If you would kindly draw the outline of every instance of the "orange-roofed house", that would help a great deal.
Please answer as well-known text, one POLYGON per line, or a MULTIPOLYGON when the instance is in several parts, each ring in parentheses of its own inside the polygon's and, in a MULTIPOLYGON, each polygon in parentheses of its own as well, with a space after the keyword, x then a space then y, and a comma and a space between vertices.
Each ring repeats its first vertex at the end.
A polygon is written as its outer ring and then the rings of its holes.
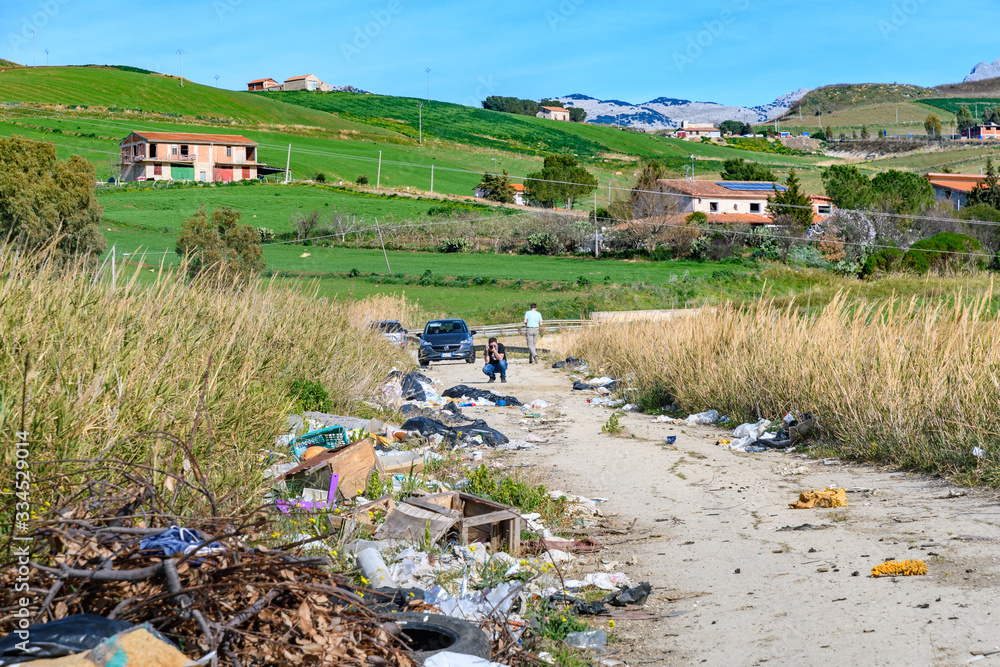
POLYGON ((560 121, 570 121, 570 113, 568 109, 560 107, 554 107, 544 106, 536 113, 536 117, 560 121))
MULTIPOLYGON (((514 203, 518 205, 525 205, 525 186, 521 183, 509 183, 510 186, 514 193, 514 203)), ((477 198, 484 198, 487 193, 483 188, 478 186, 474 189, 474 193, 477 198)))
POLYGON ((968 196, 974 187, 985 179, 984 175, 967 174, 927 173, 926 177, 933 188, 935 201, 945 202, 958 209, 968 205, 968 196))
POLYGON ((669 209, 677 213, 686 214, 697 212, 705 213, 710 223, 727 224, 753 224, 758 225, 769 224, 773 221, 767 212, 768 198, 773 194, 776 187, 779 192, 788 189, 783 185, 771 182, 716 181, 672 179, 662 179, 657 182, 657 190, 664 193, 665 202, 669 204, 669 209))
POLYGON ((281 90, 282 86, 276 80, 269 78, 253 80, 247 84, 249 91, 276 90, 281 90))
POLYGON ((120 142, 121 166, 121 181, 161 180, 215 182, 229 182, 243 180, 255 180, 258 174, 257 143, 238 135, 225 135, 159 132, 133 132, 120 142))

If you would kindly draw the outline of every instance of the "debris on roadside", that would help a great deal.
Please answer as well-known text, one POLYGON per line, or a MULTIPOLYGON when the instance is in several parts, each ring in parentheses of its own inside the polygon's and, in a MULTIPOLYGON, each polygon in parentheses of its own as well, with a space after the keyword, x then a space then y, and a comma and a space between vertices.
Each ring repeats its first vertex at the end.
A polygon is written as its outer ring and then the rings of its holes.
POLYGON ((470 402, 475 401, 477 405, 492 405, 521 406, 522 404, 520 400, 512 396, 503 396, 491 391, 479 389, 463 385, 458 385, 448 389, 442 393, 442 397, 457 399, 464 402, 470 402))
POLYGON ((552 364, 551 368, 556 369, 565 369, 581 371, 587 369, 588 365, 586 361, 577 358, 573 356, 571 356, 562 361, 558 361, 552 364))
POLYGON ((789 508, 796 509, 827 508, 844 507, 848 506, 845 488, 826 488, 822 490, 809 491, 800 493, 799 500, 789 504, 789 508))
POLYGON ((871 577, 876 578, 886 576, 916 576, 928 574, 928 568, 925 562, 920 560, 905 560, 901 561, 891 560, 882 563, 872 568, 871 577))

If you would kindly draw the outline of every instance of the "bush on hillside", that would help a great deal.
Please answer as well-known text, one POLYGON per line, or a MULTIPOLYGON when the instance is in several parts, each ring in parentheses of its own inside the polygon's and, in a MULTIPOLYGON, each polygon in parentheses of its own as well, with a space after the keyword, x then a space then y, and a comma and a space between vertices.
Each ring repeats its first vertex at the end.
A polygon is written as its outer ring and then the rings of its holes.
POLYGON ((944 232, 914 243, 905 254, 903 260, 904 265, 922 275, 932 269, 939 272, 978 269, 985 269, 990 259, 988 253, 984 252, 979 241, 967 235, 948 232, 944 232))
POLYGON ((904 253, 900 250, 896 248, 885 248, 869 256, 865 261, 860 272, 860 277, 865 278, 871 277, 880 274, 891 273, 900 269, 904 253))

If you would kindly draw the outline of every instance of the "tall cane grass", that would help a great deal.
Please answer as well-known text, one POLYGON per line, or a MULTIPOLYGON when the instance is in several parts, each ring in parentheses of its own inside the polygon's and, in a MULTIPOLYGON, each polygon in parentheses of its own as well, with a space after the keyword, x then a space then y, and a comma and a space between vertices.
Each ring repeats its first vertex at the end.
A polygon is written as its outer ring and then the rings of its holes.
POLYGON ((336 410, 349 413, 375 394, 376 387, 391 367, 412 364, 366 326, 370 320, 412 316, 404 299, 378 296, 358 302, 335 301, 268 283, 242 284, 214 274, 188 280, 183 269, 158 271, 154 278, 135 269, 112 284, 109 265, 56 266, 42 255, 24 255, 9 246, 0 246, 0 432, 3 441, 0 489, 11 499, 16 432, 20 429, 23 387, 27 437, 34 476, 51 475, 68 464, 41 463, 47 461, 79 461, 104 456, 156 467, 167 465, 171 456, 180 456, 159 437, 138 438, 115 446, 121 439, 138 432, 163 431, 188 440, 200 408, 199 426, 192 440, 193 463, 229 512, 242 511, 259 503, 263 480, 262 451, 271 448, 294 402, 288 391, 294 379, 318 380, 328 389, 336 410))
POLYGON ((945 299, 934 305, 919 305, 917 299, 858 303, 842 292, 818 313, 804 317, 794 308, 777 308, 767 298, 746 306, 727 305, 659 323, 612 323, 581 331, 571 351, 621 376, 631 374, 645 404, 658 407, 671 398, 691 412, 714 408, 736 419, 776 418, 790 410, 817 414, 823 437, 846 456, 925 472, 942 472, 975 483, 1000 486, 1000 318, 990 313, 990 288, 982 297, 945 299), (972 456, 975 446, 985 451, 985 457, 972 456))

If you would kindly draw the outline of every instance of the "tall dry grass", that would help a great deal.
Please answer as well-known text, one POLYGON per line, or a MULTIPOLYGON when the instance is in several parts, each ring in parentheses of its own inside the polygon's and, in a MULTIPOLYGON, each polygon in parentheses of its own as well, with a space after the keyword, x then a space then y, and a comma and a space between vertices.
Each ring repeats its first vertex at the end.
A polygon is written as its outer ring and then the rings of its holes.
POLYGON ((201 425, 193 439, 194 462, 231 512, 259 503, 263 468, 257 458, 282 430, 293 401, 288 392, 293 379, 319 380, 330 392, 336 409, 348 413, 362 405, 392 366, 412 363, 365 327, 371 319, 404 317, 408 305, 398 297, 376 297, 357 302, 334 301, 268 283, 238 285, 211 275, 192 281, 184 277, 184 268, 149 276, 147 267, 119 277, 116 287, 110 283, 110 267, 55 267, 42 256, 22 256, 9 247, 0 247, 0 430, 4 442, 0 485, 10 493, 15 433, 19 428, 25 355, 31 357, 27 380, 27 427, 36 476, 51 474, 56 467, 37 462, 88 459, 101 455, 162 467, 179 463, 169 460, 173 448, 164 439, 140 438, 112 448, 120 439, 140 431, 165 431, 187 439, 192 430, 204 386, 201 425))
POLYGON ((570 351, 620 376, 632 374, 646 405, 659 407, 671 397, 691 413, 714 408, 736 420, 779 417, 790 409, 817 414, 825 437, 845 455, 866 461, 890 463, 904 468, 963 476, 968 481, 1000 486, 1000 320, 987 309, 989 296, 973 299, 954 298, 933 307, 918 307, 916 300, 857 303, 842 292, 818 314, 802 317, 797 309, 779 309, 766 299, 741 307, 730 305, 661 323, 618 323, 596 326, 580 333, 570 351), (985 460, 974 458, 971 451, 977 446, 987 451, 985 460))

